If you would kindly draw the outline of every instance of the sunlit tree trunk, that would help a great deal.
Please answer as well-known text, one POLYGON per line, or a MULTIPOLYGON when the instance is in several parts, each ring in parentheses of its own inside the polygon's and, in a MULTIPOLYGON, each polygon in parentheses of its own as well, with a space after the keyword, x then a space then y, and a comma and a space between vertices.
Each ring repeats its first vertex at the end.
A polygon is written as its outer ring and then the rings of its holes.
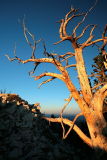
POLYGON ((103 113, 103 107, 104 95, 103 97, 104 92, 98 93, 92 95, 91 88, 88 77, 86 71, 84 61, 82 54, 82 50, 81 48, 77 48, 76 50, 75 48, 75 58, 77 63, 76 64, 78 75, 78 76, 80 83, 82 94, 85 101, 88 105, 89 106, 85 106, 85 110, 84 107, 80 107, 82 108, 82 111, 86 119, 87 124, 88 126, 93 148, 97 149, 99 148, 107 151, 107 133, 103 133, 106 132, 107 132, 107 123, 104 118, 103 113))
POLYGON ((87 103, 88 105, 90 101, 90 100, 92 97, 91 88, 89 84, 89 80, 87 75, 84 62, 83 57, 83 50, 81 48, 77 48, 76 47, 75 52, 76 66, 78 74, 78 78, 80 83, 81 89, 81 91, 83 95, 84 99, 87 103))
POLYGON ((96 149, 101 149, 107 151, 107 123, 104 117, 103 113, 104 109, 103 110, 104 102, 103 104, 104 100, 104 99, 107 95, 107 84, 106 86, 102 88, 94 94, 94 95, 91 101, 89 106, 90 110, 89 115, 87 113, 86 117, 85 115, 87 123, 89 130, 92 142, 93 147, 96 149))
MULTIPOLYGON (((85 116, 89 131, 92 143, 92 147, 96 149, 101 149, 107 151, 107 123, 104 118, 103 113, 103 105, 104 97, 105 97, 104 93, 106 89, 105 88, 104 92, 100 92, 100 91, 94 95, 94 94, 92 95, 91 89, 89 83, 88 77, 86 71, 84 61, 82 55, 82 50, 81 48, 77 48, 75 51, 76 64, 78 75, 78 76, 80 83, 82 93, 83 97, 83 102, 82 100, 77 98, 74 96, 73 96, 79 105, 84 116, 85 116)), ((69 90, 71 89, 68 86, 69 90)), ((72 91, 71 92, 72 94, 72 91)))
MULTIPOLYGON (((86 119, 90 135, 92 143, 92 147, 96 150, 100 150, 98 149, 105 150, 107 153, 107 132, 106 134, 107 129, 107 125, 105 120, 103 116, 104 115, 98 115, 100 114, 95 112, 91 113, 92 111, 89 113, 90 115, 86 117, 86 119)), ((96 103, 95 105, 97 105, 96 103)))

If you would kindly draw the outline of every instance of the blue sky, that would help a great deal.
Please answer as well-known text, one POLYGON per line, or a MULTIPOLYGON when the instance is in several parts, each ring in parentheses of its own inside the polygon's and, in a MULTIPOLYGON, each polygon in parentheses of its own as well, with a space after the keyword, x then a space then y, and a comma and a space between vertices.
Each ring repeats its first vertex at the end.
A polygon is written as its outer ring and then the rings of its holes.
MULTIPOLYGON (((25 17, 26 24, 28 28, 35 36, 37 40, 41 38, 45 39, 46 46, 48 51, 57 52, 58 54, 62 53, 66 53, 68 51, 73 51, 69 43, 65 42, 57 45, 53 45, 53 43, 59 40, 58 29, 59 31, 59 24, 56 22, 63 18, 65 14, 69 11, 70 7, 72 6, 76 8, 80 8, 83 11, 87 11, 93 4, 95 0, 35 0, 1 0, 0 3, 0 76, 0 89, 9 92, 19 94, 22 98, 26 100, 30 103, 41 102, 42 112, 47 113, 56 113, 60 111, 62 106, 65 102, 64 99, 68 97, 69 93, 62 81, 57 80, 42 86, 39 90, 38 87, 39 83, 41 83, 41 80, 37 81, 30 77, 29 78, 28 72, 33 69, 33 64, 29 64, 23 65, 16 62, 9 62, 4 55, 8 53, 12 57, 13 55, 14 45, 16 42, 16 54, 23 59, 28 59, 31 55, 31 49, 26 43, 23 33, 21 25, 19 22, 23 20, 23 17, 25 17)), ((98 29, 95 30, 96 37, 100 36, 105 24, 107 23, 107 0, 99 0, 96 7, 90 14, 87 18, 85 24, 98 24, 98 29)), ((91 65, 93 57, 96 56, 97 52, 94 48, 88 47, 84 52, 84 57, 86 61, 87 69, 88 72, 91 71, 91 65)), ((36 75, 38 75, 44 71, 48 70, 47 67, 49 67, 49 71, 54 71, 55 73, 55 68, 51 65, 44 64, 43 66, 41 65, 36 72, 36 75)), ((73 100, 71 104, 68 108, 66 112, 72 113, 78 110, 77 106, 73 100)), ((38 44, 36 54, 42 56, 43 50, 42 43, 38 44)), ((75 82, 76 87, 79 87, 76 80, 77 75, 73 72, 71 72, 73 82, 75 82)), ((70 32, 70 28, 72 28, 71 23, 68 28, 70 32)))

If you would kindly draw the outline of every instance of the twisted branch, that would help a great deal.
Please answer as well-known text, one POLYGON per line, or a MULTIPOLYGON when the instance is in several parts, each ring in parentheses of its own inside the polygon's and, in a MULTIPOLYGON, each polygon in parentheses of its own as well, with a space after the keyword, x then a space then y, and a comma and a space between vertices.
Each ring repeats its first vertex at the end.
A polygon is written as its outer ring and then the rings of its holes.
POLYGON ((42 73, 41 75, 37 76, 31 76, 36 78, 34 79, 37 80, 42 78, 46 76, 49 76, 60 79, 63 81, 64 81, 64 79, 63 75, 55 73, 45 72, 47 73, 42 73))
POLYGON ((75 117, 72 122, 72 124, 63 138, 64 139, 66 139, 69 134, 73 128, 76 121, 78 117, 82 116, 84 114, 82 113, 78 113, 75 117))
POLYGON ((49 79, 44 81, 43 82, 39 84, 39 88, 44 84, 45 84, 54 80, 55 79, 57 78, 55 77, 53 77, 49 79))
POLYGON ((35 40, 35 36, 30 32, 29 32, 28 28, 26 28, 24 20, 23 19, 23 24, 22 24, 24 36, 26 40, 26 41, 28 44, 32 49, 32 54, 31 58, 35 58, 35 54, 36 48, 37 42, 38 44, 41 40, 41 39, 37 41, 35 40), (29 40, 27 34, 30 36, 33 42, 33 45, 29 40))
POLYGON ((66 69, 72 67, 76 67, 76 64, 73 64, 65 66, 66 69))
POLYGON ((79 27, 85 20, 89 13, 90 11, 91 13, 91 11, 96 5, 98 1, 99 0, 96 0, 94 5, 85 13, 85 15, 82 20, 78 23, 76 27, 74 28, 73 33, 72 35, 76 35, 76 31, 79 27))
MULTIPOLYGON (((74 124, 73 123, 72 121, 65 118, 63 118, 63 122, 66 126, 67 125, 71 127, 73 125, 74 125, 73 128, 73 129, 79 136, 83 141, 91 147, 92 147, 92 143, 91 139, 84 134, 78 126, 74 124)), ((61 123, 62 121, 62 119, 60 118, 53 118, 43 117, 43 119, 45 119, 50 122, 52 122, 61 123)))
POLYGON ((68 99, 65 99, 67 102, 62 109, 61 114, 60 112, 61 121, 62 119, 61 124, 63 131, 63 140, 65 136, 65 128, 63 122, 63 116, 62 116, 64 111, 70 102, 72 98, 72 94, 71 93, 68 99))

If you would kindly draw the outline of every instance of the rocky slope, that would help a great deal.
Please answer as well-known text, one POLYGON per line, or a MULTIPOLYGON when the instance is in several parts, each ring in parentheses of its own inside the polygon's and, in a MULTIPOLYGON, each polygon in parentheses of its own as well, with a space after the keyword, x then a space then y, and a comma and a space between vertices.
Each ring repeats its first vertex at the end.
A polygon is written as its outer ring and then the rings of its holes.
POLYGON ((92 150, 91 150, 84 144, 76 138, 75 139, 75 135, 71 135, 72 139, 68 139, 64 141, 62 141, 61 136, 61 129, 58 124, 50 124, 45 120, 41 117, 43 116, 40 111, 40 107, 38 103, 34 105, 30 105, 25 101, 21 99, 18 95, 14 94, 0 94, 0 160, 54 160, 73 160, 90 159, 94 159, 92 150))

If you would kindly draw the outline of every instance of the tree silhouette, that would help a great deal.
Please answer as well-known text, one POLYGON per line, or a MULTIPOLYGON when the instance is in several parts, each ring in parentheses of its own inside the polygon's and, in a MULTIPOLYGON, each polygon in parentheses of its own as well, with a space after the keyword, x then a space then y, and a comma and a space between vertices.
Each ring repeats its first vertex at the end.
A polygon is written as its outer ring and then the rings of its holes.
POLYGON ((107 112, 107 107, 103 107, 104 100, 107 95, 107 87, 106 66, 106 53, 105 49, 107 42, 106 31, 107 33, 107 24, 103 31, 101 38, 97 39, 93 36, 93 32, 97 26, 93 24, 88 25, 83 27, 80 34, 78 36, 77 31, 81 26, 85 20, 89 12, 93 9, 95 5, 90 8, 88 12, 81 12, 77 9, 72 8, 65 16, 66 17, 58 22, 60 23, 59 34, 61 40, 55 43, 55 45, 60 43, 64 41, 69 41, 74 49, 74 52, 68 52, 64 54, 50 53, 47 51, 45 43, 43 43, 44 51, 44 57, 40 58, 35 54, 36 46, 39 41, 36 41, 34 36, 27 28, 23 20, 23 28, 24 36, 28 44, 32 49, 32 53, 31 58, 27 59, 28 60, 23 60, 15 55, 15 57, 11 58, 7 55, 6 55, 9 60, 12 61, 16 60, 21 63, 24 64, 31 62, 35 66, 32 72, 29 72, 30 75, 35 73, 37 69, 38 65, 45 63, 49 63, 55 66, 60 73, 49 72, 45 72, 37 76, 32 76, 36 81, 44 77, 51 77, 43 82, 39 86, 50 82, 57 78, 64 82, 70 93, 69 98, 65 100, 67 101, 62 110, 59 118, 53 118, 43 117, 47 120, 51 122, 56 122, 61 123, 63 130, 63 138, 64 140, 72 129, 79 135, 82 140, 90 146, 96 149, 100 148, 101 149, 107 151, 107 132, 107 123, 104 117, 104 112, 107 112), (95 64, 93 65, 94 71, 91 76, 87 74, 84 60, 83 55, 83 51, 86 47, 95 45, 100 43, 98 42, 102 43, 100 48, 103 53, 98 55, 94 60, 95 64), (72 99, 73 98, 81 109, 81 113, 77 114, 73 121, 63 118, 63 113, 65 109, 72 99), (89 131, 90 137, 86 136, 82 131, 75 123, 76 119, 82 115, 85 117, 89 131), (81 90, 77 90, 76 86, 72 81, 69 74, 69 69, 72 69, 73 67, 76 68, 78 75, 79 82, 81 90), (78 17, 81 20, 77 24, 73 29, 72 34, 67 34, 67 27, 70 21, 71 22, 78 17), (95 77, 95 83, 91 86, 89 77, 95 77), (84 41, 84 35, 89 32, 88 37, 83 43, 79 43, 82 38, 84 41), (69 131, 65 132, 64 124, 69 125, 69 131), (75 64, 71 64, 70 61, 74 57, 76 62, 75 64), (33 43, 30 42, 29 37, 33 39, 33 43))

